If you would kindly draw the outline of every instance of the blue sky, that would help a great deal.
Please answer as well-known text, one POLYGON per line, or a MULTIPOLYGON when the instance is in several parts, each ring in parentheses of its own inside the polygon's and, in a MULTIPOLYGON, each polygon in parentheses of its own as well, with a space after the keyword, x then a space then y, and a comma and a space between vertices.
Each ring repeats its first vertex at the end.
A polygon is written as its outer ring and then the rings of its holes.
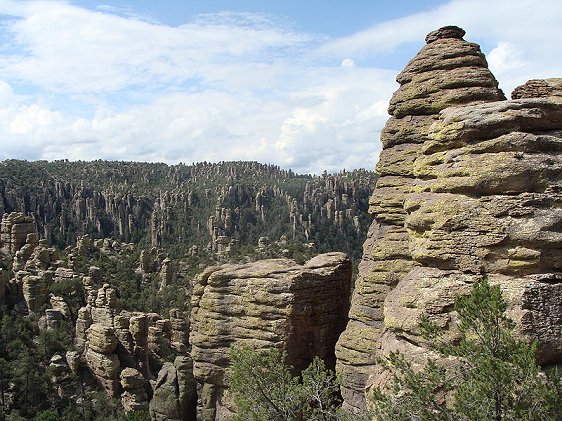
POLYGON ((380 151, 379 133, 387 118, 387 103, 397 86, 393 79, 423 45, 426 32, 451 23, 466 29, 465 39, 479 43, 507 96, 513 88, 531 78, 561 77, 562 2, 555 0, 342 1, 330 0, 286 1, 213 0, 153 1, 0 1, 0 159, 106 159, 192 163, 197 161, 250 160, 272 163, 301 172, 315 172, 374 167, 380 151))

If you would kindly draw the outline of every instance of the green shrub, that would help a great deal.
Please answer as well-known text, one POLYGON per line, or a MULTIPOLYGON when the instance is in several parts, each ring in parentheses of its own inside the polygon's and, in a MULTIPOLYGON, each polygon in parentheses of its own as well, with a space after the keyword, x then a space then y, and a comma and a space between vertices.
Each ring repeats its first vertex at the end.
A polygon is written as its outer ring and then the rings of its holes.
POLYGON ((490 286, 487 279, 474 283, 471 293, 456 300, 455 309, 459 317, 458 325, 462 338, 458 343, 440 344, 439 337, 442 332, 429 322, 421 321, 426 338, 433 340, 435 351, 453 359, 453 364, 443 367, 435 360, 429 359, 424 369, 416 371, 410 362, 401 353, 392 353, 380 363, 393 373, 390 391, 376 389, 373 394, 376 414, 380 420, 496 420, 562 420, 562 404, 559 375, 555 370, 545 374, 537 363, 535 355, 536 344, 529 344, 515 335, 515 323, 505 315, 507 305, 498 286, 490 286), (450 395, 449 404, 442 397, 450 395))
MULTIPOLYGON (((257 351, 247 348, 234 349, 231 353, 232 365, 229 374, 229 389, 234 395, 237 411, 235 419, 240 421, 244 420, 263 421, 269 420, 298 421, 323 421, 344 419, 344 415, 340 412, 338 407, 341 402, 339 395, 339 384, 333 371, 328 369, 320 358, 315 357, 309 366, 298 377, 291 374, 292 367, 285 364, 286 354, 276 349, 257 351)), ((349 415, 345 419, 352 419, 349 415)))

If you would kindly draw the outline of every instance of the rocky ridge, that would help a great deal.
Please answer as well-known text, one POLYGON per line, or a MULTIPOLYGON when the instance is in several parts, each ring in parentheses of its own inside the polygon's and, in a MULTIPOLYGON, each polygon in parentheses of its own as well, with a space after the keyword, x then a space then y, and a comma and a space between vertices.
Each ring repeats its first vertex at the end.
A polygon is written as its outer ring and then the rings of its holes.
POLYGON ((542 364, 560 364, 562 360, 562 283, 561 188, 562 112, 561 79, 536 80, 516 89, 511 100, 506 100, 477 45, 463 40, 464 31, 457 27, 445 27, 429 34, 424 47, 396 78, 400 86, 391 99, 389 109, 391 116, 381 134, 383 149, 376 171, 379 178, 370 202, 370 212, 375 216, 365 244, 347 327, 337 343, 338 370, 342 376, 342 392, 346 409, 354 411, 365 407, 365 394, 371 386, 384 385, 387 374, 376 365, 376 359, 398 349, 414 362, 428 353, 427 346, 420 334, 419 318, 422 314, 443 328, 448 328, 455 316, 451 311, 455 296, 469 292, 471 283, 485 275, 491 283, 499 284, 510 304, 510 316, 516 320, 522 333, 538 342, 538 356, 542 364))

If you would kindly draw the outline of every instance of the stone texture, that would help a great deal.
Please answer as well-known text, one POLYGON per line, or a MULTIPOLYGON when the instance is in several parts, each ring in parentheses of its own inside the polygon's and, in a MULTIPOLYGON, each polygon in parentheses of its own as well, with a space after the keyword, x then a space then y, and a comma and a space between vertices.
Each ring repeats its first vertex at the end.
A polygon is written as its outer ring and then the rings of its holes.
POLYGON ((90 348, 88 348, 84 356, 86 364, 91 371, 100 387, 105 391, 108 396, 113 397, 117 397, 119 392, 119 382, 120 366, 118 356, 115 354, 104 354, 96 352, 90 348))
POLYGON ((95 323, 90 326, 86 332, 88 343, 89 348, 97 352, 104 354, 110 354, 114 352, 117 346, 118 342, 113 328, 97 323, 95 323))
POLYGON ((115 335, 117 339, 117 343, 116 352, 120 360, 121 366, 128 367, 137 367, 136 360, 134 353, 134 342, 132 334, 129 328, 130 324, 130 320, 128 316, 124 314, 115 316, 114 321, 115 335))
POLYGON ((487 68, 487 63, 478 45, 467 42, 456 36, 458 32, 453 31, 456 37, 440 36, 431 37, 430 42, 424 46, 417 56, 408 63, 405 68, 397 77, 400 87, 390 100, 389 113, 396 118, 402 118, 412 115, 429 115, 436 114, 448 106, 478 102, 485 102, 499 100, 505 98, 498 85, 496 80, 487 68))
POLYGON ((209 268, 199 276, 193 292, 190 341, 194 363, 194 375, 198 382, 204 385, 202 390, 213 390, 212 394, 206 397, 206 413, 220 412, 227 403, 217 400, 227 386, 225 371, 229 365, 229 348, 237 346, 249 346, 256 349, 282 348, 287 350, 289 363, 299 370, 307 366, 315 355, 326 360, 328 365, 334 365, 333 349, 336 341, 345 324, 348 307, 351 273, 351 262, 345 253, 328 253, 309 260, 303 267, 288 259, 263 260, 244 265, 226 265, 209 268))
POLYGON ((146 391, 146 381, 142 374, 137 370, 133 368, 125 368, 120 374, 120 382, 123 392, 121 395, 121 401, 125 412, 144 410, 148 408, 148 395, 146 391))
POLYGON ((36 232, 32 232, 27 234, 25 244, 17 251, 15 253, 13 265, 13 270, 16 271, 25 269, 26 263, 30 258, 38 244, 39 239, 36 232))
POLYGON ((112 328, 98 323, 94 323, 86 330, 87 344, 87 348, 85 354, 85 360, 89 368, 99 384, 111 398, 118 396, 119 386, 120 363, 117 355, 113 353, 117 346, 117 339, 112 328))
POLYGON ((46 309, 44 315, 39 318, 38 325, 40 331, 48 330, 57 328, 61 326, 61 322, 64 317, 62 313, 58 310, 52 309, 46 309))
POLYGON ((552 78, 548 79, 536 79, 530 80, 523 85, 515 88, 511 95, 512 99, 535 98, 562 97, 562 78, 552 78))
POLYGON ((562 362, 562 302, 560 274, 562 263, 562 192, 562 159, 559 152, 562 145, 562 99, 559 95, 560 80, 532 81, 515 90, 513 101, 505 100, 477 45, 464 41, 461 28, 448 27, 429 33, 426 45, 397 78, 401 86, 390 101, 390 118, 380 136, 384 148, 376 170, 380 177, 370 201, 370 211, 375 217, 368 234, 352 300, 348 325, 338 342, 336 351, 345 409, 352 410, 363 408, 366 387, 384 384, 385 374, 376 364, 377 358, 393 350, 402 350, 412 361, 428 352, 419 331, 419 316, 424 315, 446 329, 450 340, 455 339, 453 304, 456 296, 469 292, 471 284, 484 275, 501 288, 510 304, 510 314, 525 335, 539 342, 538 355, 541 362, 550 364, 562 362))
POLYGON ((187 347, 189 339, 189 318, 185 313, 177 309, 170 309, 169 313, 170 315, 170 329, 171 327, 170 340, 172 350, 180 354, 186 354, 188 350, 187 347))
POLYGON ((165 363, 159 373, 153 388, 153 397, 150 403, 149 408, 150 416, 153 421, 189 421, 195 419, 195 415, 197 395, 195 379, 193 377, 193 364, 189 356, 180 356, 175 359, 173 364, 169 362, 165 363))
POLYGON ((90 310, 94 323, 102 323, 109 326, 113 326, 113 320, 117 313, 117 295, 115 290, 106 282, 102 287, 88 297, 88 303, 90 307, 90 310))
POLYGON ((28 311, 34 313, 39 312, 47 302, 48 296, 47 285, 45 280, 42 276, 38 276, 29 274, 23 277, 22 282, 23 297, 28 311))
POLYGON ((29 234, 37 232, 35 221, 32 216, 28 216, 23 213, 17 212, 3 214, 0 229, 0 245, 7 250, 10 254, 15 255, 26 243, 28 233, 29 234))

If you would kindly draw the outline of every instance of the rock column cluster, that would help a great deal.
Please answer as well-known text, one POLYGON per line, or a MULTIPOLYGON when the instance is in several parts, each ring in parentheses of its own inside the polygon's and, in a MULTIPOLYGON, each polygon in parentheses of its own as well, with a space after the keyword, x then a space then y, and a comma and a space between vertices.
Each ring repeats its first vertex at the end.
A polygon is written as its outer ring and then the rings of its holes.
POLYGON ((19 212, 13 212, 11 213, 2 215, 2 219, 0 227, 0 243, 10 254, 14 254, 26 244, 27 236, 29 234, 36 233, 36 225, 32 216, 29 216, 19 212))

